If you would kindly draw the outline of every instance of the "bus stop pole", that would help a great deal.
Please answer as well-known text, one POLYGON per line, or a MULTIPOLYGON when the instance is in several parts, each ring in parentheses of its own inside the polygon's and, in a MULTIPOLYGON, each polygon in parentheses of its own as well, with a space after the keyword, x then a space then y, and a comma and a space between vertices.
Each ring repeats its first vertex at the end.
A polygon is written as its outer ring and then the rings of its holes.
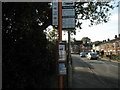
MULTIPOLYGON (((62 40, 62 0, 59 0, 58 5, 58 15, 59 13, 58 20, 58 26, 59 38, 58 37, 59 41, 62 40)), ((60 75, 59 78, 59 86, 60 90, 62 90, 63 86, 63 76, 60 75)))

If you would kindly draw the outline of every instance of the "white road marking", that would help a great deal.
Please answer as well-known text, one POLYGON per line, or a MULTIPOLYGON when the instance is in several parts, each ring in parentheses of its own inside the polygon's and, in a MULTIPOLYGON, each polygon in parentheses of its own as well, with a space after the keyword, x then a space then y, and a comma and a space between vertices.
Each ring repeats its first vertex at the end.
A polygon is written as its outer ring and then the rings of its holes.
POLYGON ((117 67, 119 66, 112 65, 111 66, 117 67))

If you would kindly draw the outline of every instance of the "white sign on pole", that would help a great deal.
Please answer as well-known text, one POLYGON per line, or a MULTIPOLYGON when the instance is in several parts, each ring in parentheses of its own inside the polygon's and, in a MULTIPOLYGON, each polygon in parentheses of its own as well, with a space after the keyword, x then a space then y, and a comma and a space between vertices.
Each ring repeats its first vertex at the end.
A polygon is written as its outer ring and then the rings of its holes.
POLYGON ((70 30, 75 28, 75 2, 62 2, 62 29, 65 30, 70 30))
POLYGON ((75 18, 63 18, 62 21, 62 28, 65 29, 74 29, 75 27, 75 18))
POLYGON ((61 63, 58 65, 59 69, 59 75, 66 75, 66 68, 64 63, 61 63))
POLYGON ((65 45, 59 45, 59 61, 65 61, 66 60, 66 56, 65 45))
POLYGON ((74 6, 76 4, 73 2, 62 2, 62 6, 74 6))
POLYGON ((58 2, 53 2, 52 5, 53 3, 52 12, 52 24, 56 26, 58 25, 58 2))
POLYGON ((62 16, 75 16, 75 9, 62 9, 62 16))

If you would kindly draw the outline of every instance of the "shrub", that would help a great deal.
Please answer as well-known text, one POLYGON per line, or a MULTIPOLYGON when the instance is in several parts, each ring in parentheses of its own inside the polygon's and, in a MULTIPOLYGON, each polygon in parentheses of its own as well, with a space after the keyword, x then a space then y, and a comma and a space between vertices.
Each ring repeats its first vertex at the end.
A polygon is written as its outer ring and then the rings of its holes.
POLYGON ((113 55, 112 54, 111 59, 116 60, 120 60, 120 55, 113 55))

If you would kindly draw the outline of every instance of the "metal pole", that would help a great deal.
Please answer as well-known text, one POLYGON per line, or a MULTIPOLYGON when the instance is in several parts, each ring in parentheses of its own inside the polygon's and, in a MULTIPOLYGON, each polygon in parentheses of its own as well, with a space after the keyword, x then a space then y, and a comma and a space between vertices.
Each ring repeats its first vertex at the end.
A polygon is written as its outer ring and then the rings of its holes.
POLYGON ((58 21, 58 26, 59 36, 59 40, 62 40, 62 0, 60 0, 58 3, 58 9, 59 13, 57 14, 59 14, 58 21))
MULTIPOLYGON (((58 15, 59 13, 58 20, 58 25, 59 37, 58 39, 60 40, 58 41, 62 40, 62 0, 59 0, 58 5, 58 13, 59 11, 58 15)), ((63 76, 59 76, 59 86, 60 90, 63 88, 63 76)))
POLYGON ((70 48, 70 31, 68 29, 68 63, 70 63, 70 53, 71 55, 70 51, 71 53, 70 48))
POLYGON ((71 88, 71 56, 70 43, 70 29, 68 32, 68 58, 67 63, 68 67, 67 72, 68 75, 67 76, 68 88, 71 88))

